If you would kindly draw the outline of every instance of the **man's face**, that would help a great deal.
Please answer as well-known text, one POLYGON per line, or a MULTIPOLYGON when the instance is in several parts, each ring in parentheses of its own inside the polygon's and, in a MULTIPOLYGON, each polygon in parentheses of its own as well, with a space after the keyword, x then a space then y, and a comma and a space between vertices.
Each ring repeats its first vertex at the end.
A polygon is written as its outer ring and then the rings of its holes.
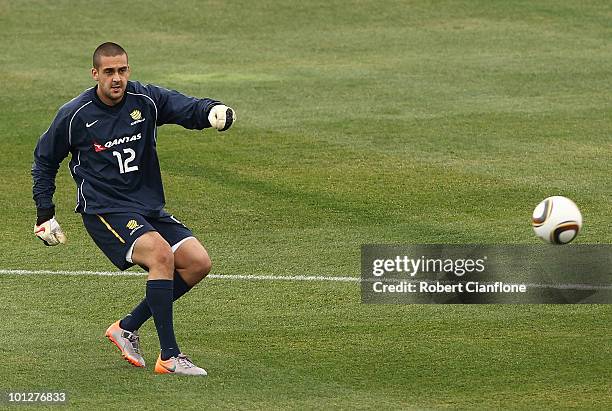
POLYGON ((120 102, 124 96, 130 72, 126 54, 114 56, 100 56, 99 64, 98 68, 92 68, 92 76, 98 85, 97 93, 101 100, 106 104, 112 106, 120 102))

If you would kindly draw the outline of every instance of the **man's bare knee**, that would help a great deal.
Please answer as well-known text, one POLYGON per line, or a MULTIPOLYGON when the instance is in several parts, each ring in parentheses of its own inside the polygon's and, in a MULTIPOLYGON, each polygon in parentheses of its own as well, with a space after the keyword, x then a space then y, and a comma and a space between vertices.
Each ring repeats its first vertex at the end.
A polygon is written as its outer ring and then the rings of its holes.
POLYGON ((174 273, 174 256, 170 247, 158 246, 160 247, 155 247, 152 251, 151 261, 151 265, 149 265, 149 268, 156 268, 162 270, 166 270, 174 273))
POLYGON ((175 252, 175 265, 179 273, 183 279, 188 285, 193 286, 199 282, 208 275, 211 270, 212 266, 211 260, 205 248, 196 239, 183 243, 175 252))
POLYGON ((149 279, 172 279, 174 271, 174 255, 170 246, 157 232, 148 232, 139 238, 135 245, 132 257, 133 262, 149 268, 149 279))
POLYGON ((204 254, 198 257, 194 262, 194 266, 193 271, 194 271, 201 274, 202 278, 206 277, 208 275, 212 268, 212 263, 210 257, 206 254, 204 254))

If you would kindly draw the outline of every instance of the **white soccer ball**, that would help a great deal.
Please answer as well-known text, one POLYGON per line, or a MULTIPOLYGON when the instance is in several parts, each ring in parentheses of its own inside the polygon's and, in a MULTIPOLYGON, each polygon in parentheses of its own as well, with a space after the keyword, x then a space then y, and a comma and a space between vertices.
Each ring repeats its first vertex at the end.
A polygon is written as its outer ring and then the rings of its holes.
POLYGON ((562 196, 552 196, 545 199, 537 205, 533 212, 532 219, 532 226, 537 236, 546 242, 554 244, 566 244, 572 241, 578 234, 582 226, 582 216, 578 207, 572 200, 562 196))

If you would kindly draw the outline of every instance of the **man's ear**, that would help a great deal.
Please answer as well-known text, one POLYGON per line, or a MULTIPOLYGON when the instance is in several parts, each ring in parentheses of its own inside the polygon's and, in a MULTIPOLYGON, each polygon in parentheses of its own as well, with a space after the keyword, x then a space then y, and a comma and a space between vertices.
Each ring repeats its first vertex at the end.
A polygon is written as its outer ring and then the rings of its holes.
POLYGON ((95 67, 92 67, 91 71, 92 77, 95 81, 98 81, 99 72, 98 71, 95 67))

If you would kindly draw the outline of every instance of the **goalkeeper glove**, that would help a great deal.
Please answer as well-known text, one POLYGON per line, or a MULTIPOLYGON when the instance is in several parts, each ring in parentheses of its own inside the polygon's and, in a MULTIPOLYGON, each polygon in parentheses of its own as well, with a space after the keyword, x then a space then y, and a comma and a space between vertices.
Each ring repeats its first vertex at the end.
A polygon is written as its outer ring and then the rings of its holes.
POLYGON ((39 209, 37 221, 34 227, 34 234, 43 241, 46 246, 53 246, 66 243, 66 237, 57 221, 53 216, 54 208, 52 209, 39 209))
POLYGON ((208 119, 211 126, 219 131, 224 131, 230 128, 236 120, 236 115, 233 109, 227 106, 223 105, 214 105, 211 109, 208 115, 208 119))

